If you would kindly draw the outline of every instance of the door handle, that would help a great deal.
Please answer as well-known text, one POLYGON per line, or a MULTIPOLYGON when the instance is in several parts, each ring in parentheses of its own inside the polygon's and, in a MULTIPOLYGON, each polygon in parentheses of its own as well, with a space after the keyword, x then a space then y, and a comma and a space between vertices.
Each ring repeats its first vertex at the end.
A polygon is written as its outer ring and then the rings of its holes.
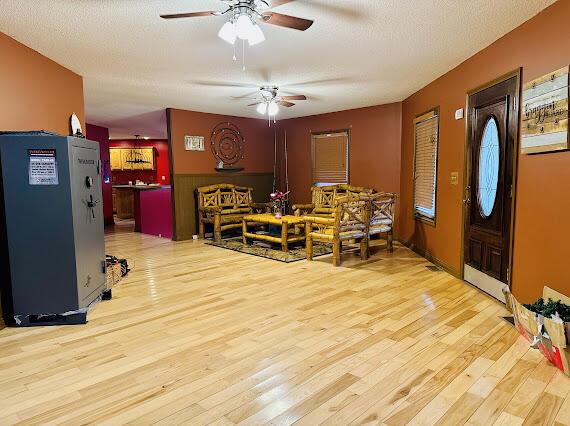
POLYGON ((465 198, 463 199, 463 203, 466 204, 470 204, 471 200, 470 199, 470 186, 466 186, 465 191, 465 198))

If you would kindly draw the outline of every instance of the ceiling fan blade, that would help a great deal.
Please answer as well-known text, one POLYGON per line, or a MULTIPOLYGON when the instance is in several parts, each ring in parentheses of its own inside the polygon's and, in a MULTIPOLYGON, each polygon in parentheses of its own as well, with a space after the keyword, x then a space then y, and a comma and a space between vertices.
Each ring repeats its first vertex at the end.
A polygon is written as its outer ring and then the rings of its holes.
POLYGON ((256 90, 244 96, 248 96, 251 94, 256 94, 259 90, 256 85, 244 83, 219 82, 214 81, 192 80, 194 81, 188 81, 189 84, 198 85, 196 86, 215 87, 238 88, 242 88, 251 89, 256 88, 256 90))
POLYGON ((214 16, 222 15, 221 14, 221 12, 215 11, 207 11, 203 12, 192 12, 188 13, 170 14, 160 15, 161 18, 166 19, 188 18, 193 17, 214 16))
POLYGON ((255 103, 247 105, 250 106, 255 106, 260 104, 264 102, 257 102, 255 103))
POLYGON ((267 12, 262 15, 262 20, 266 23, 279 26, 290 28, 298 30, 303 31, 307 30, 312 25, 314 21, 283 14, 272 12, 267 12))
POLYGON ((281 100, 283 101, 279 101, 278 104, 285 107, 291 107, 295 105, 296 104, 287 101, 281 100))
POLYGON ((270 0, 271 6, 272 7, 276 7, 285 4, 295 1, 296 0, 270 0))
POLYGON ((305 100, 308 98, 304 95, 292 95, 288 96, 281 96, 281 99, 285 101, 298 100, 305 100))

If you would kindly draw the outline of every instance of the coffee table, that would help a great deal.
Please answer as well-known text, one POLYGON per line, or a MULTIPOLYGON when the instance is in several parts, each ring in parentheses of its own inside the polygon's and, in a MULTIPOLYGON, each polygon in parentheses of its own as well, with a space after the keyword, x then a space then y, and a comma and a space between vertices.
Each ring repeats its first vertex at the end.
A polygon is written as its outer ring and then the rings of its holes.
POLYGON ((243 242, 246 246, 248 238, 257 240, 261 240, 276 243, 280 243, 283 252, 288 252, 288 244, 300 241, 305 241, 305 236, 304 232, 300 234, 290 233, 289 231, 296 225, 304 224, 303 218, 298 216, 287 215, 277 218, 272 213, 264 213, 262 214, 253 214, 244 216, 242 220, 242 228, 243 242), (281 235, 277 236, 253 233, 248 231, 248 226, 253 224, 257 225, 261 224, 281 226, 281 235))

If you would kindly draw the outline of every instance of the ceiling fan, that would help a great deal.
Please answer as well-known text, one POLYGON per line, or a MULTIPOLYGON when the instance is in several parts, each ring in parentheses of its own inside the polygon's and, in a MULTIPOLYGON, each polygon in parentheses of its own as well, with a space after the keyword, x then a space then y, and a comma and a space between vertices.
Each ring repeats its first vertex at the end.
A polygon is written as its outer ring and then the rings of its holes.
POLYGON ((230 19, 223 25, 218 34, 219 37, 230 44, 234 45, 237 39, 243 40, 247 40, 250 46, 258 44, 264 41, 265 37, 258 23, 264 23, 304 31, 312 25, 314 21, 270 11, 271 8, 295 1, 296 0, 221 0, 228 8, 224 11, 209 11, 159 15, 164 19, 171 19, 197 17, 229 15, 230 19))
POLYGON ((279 111, 279 106, 287 107, 288 108, 294 106, 293 100, 298 101, 307 99, 306 95, 299 95, 281 96, 278 94, 279 88, 275 86, 264 86, 260 88, 259 94, 261 99, 259 101, 247 106, 257 106, 256 111, 262 115, 268 115, 268 117, 275 117, 279 111))

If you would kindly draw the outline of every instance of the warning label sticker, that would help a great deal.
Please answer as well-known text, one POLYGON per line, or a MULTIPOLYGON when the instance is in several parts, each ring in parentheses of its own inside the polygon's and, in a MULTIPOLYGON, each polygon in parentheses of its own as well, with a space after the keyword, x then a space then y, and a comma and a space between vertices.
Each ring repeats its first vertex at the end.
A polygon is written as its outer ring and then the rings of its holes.
POLYGON ((29 163, 29 185, 58 185, 58 173, 56 155, 56 149, 28 149, 29 163))

